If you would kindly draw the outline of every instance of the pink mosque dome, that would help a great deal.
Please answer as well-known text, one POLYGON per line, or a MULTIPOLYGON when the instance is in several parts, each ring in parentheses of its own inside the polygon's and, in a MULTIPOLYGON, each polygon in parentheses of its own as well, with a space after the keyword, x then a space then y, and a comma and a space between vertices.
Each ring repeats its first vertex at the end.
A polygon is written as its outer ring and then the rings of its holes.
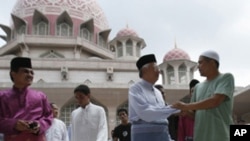
POLYGON ((188 54, 184 51, 176 47, 175 48, 168 52, 166 54, 163 59, 163 62, 173 60, 190 60, 190 58, 188 54))
POLYGON ((26 21, 28 25, 32 25, 32 18, 29 18, 34 15, 34 11, 36 10, 46 16, 49 21, 51 22, 55 22, 58 17, 59 16, 66 11, 69 16, 72 20, 74 27, 74 31, 79 29, 79 27, 75 26, 80 24, 83 22, 85 22, 93 19, 94 24, 95 28, 99 29, 100 31, 103 30, 108 29, 108 23, 104 13, 100 6, 98 4, 96 0, 17 0, 17 1, 12 11, 12 14, 26 21))
POLYGON ((122 29, 117 33, 116 37, 132 36, 137 37, 138 37, 138 35, 135 30, 132 29, 127 26, 126 28, 122 29))

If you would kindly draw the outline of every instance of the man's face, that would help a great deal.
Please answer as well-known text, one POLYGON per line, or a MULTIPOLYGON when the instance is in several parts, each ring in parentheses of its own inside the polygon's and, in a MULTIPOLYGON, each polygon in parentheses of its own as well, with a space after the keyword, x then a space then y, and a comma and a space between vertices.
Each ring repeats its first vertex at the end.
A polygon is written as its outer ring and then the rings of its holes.
POLYGON ((198 64, 198 68, 201 76, 207 76, 207 75, 209 72, 211 68, 211 65, 212 61, 204 58, 205 57, 201 56, 199 58, 198 64))
POLYGON ((147 74, 145 75, 150 75, 152 80, 156 82, 158 80, 160 72, 158 65, 155 63, 149 63, 149 65, 147 69, 147 74))
POLYGON ((53 117, 56 118, 58 117, 59 113, 59 109, 54 103, 52 106, 53 117))
POLYGON ((118 115, 120 119, 121 120, 123 121, 128 120, 128 116, 125 111, 121 111, 121 113, 120 111, 118 115))
POLYGON ((31 85, 33 81, 34 73, 32 69, 30 68, 19 68, 17 72, 12 71, 11 74, 13 78, 14 82, 16 85, 27 86, 31 85))
POLYGON ((89 94, 87 95, 86 95, 81 92, 76 92, 75 94, 75 98, 77 101, 79 105, 84 107, 85 106, 89 103, 89 98, 90 98, 89 94))

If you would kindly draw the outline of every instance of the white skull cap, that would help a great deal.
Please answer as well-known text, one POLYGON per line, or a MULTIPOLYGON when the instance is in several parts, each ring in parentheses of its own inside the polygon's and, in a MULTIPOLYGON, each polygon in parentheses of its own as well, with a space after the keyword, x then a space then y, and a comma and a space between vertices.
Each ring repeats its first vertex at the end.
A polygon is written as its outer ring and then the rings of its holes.
POLYGON ((199 56, 203 56, 216 60, 219 64, 219 59, 220 61, 218 53, 214 51, 210 50, 204 52, 199 56))

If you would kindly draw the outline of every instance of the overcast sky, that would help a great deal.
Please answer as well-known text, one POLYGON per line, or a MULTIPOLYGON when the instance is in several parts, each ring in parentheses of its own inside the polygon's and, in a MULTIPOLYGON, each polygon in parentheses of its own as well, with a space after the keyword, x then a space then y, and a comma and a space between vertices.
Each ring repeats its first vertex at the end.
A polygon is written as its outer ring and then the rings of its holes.
MULTIPOLYGON (((112 30, 110 36, 110 40, 114 37, 118 31, 128 26, 136 31, 140 37, 144 39, 147 45, 143 50, 142 54, 154 53, 157 56, 158 64, 161 63, 165 54, 174 48, 175 41, 176 39, 177 47, 187 52, 193 61, 197 61, 200 53, 207 50, 214 50, 218 52, 220 56, 220 72, 231 72, 235 77, 236 86, 245 86, 250 85, 250 4, 250 0, 97 0, 104 11, 109 23, 109 26, 112 30)), ((0 5, 0 23, 2 24, 9 25, 10 17, 10 13, 15 3, 15 0, 0 0, 3 4, 0 5)), ((195 79, 204 80, 197 71, 195 74, 195 79)), ((0 47, 4 42, 0 41, 0 47)))

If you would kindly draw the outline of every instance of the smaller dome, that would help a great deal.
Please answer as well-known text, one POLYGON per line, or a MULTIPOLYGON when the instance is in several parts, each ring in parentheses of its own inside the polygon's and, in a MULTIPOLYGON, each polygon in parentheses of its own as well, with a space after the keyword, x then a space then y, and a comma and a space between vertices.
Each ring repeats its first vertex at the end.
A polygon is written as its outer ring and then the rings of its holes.
POLYGON ((175 47, 175 48, 170 51, 167 53, 166 54, 164 57, 163 61, 178 60, 185 59, 186 60, 190 60, 190 58, 188 54, 184 51, 180 49, 175 47))
POLYGON ((117 33, 116 37, 118 37, 131 36, 138 37, 138 35, 133 29, 126 27, 127 28, 122 29, 117 33))

